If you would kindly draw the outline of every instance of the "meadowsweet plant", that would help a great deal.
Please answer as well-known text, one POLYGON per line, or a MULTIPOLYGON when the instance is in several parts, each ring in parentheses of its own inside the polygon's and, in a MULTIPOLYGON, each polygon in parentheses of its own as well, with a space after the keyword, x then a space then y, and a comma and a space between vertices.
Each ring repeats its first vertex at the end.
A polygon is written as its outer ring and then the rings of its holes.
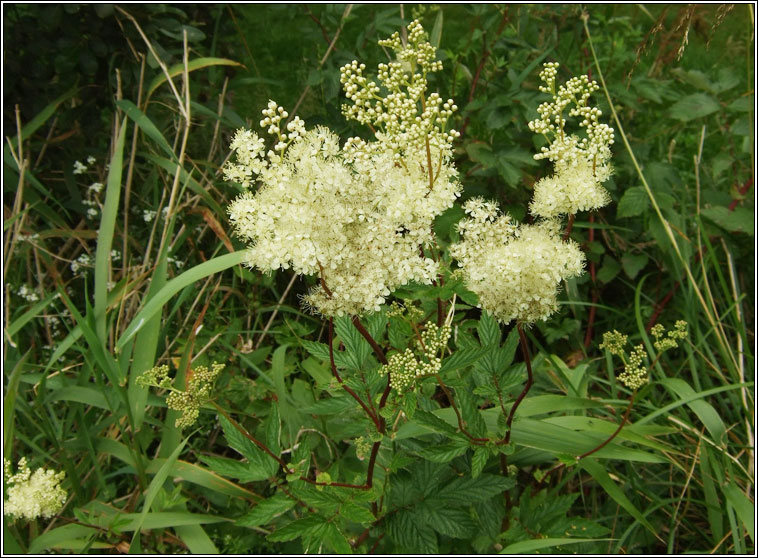
MULTIPOLYGON (((220 414, 227 439, 250 463, 258 459, 250 448, 262 450, 269 466, 278 464, 295 494, 303 497, 303 483, 326 493, 328 489, 368 491, 375 495, 380 478, 385 486, 406 462, 390 446, 411 418, 447 438, 444 443, 404 449, 422 460, 445 464, 471 450, 474 455, 464 468, 481 481, 486 498, 505 493, 505 510, 493 511, 507 524, 518 467, 508 463, 515 414, 534 381, 525 328, 556 314, 561 283, 583 273, 585 258, 578 244, 567 237, 572 217, 579 210, 598 208, 609 201, 600 184, 610 173, 611 129, 598 122, 599 111, 588 106, 589 95, 597 86, 585 78, 574 78, 556 90, 556 64, 546 64, 541 76, 554 100, 539 107, 540 118, 529 125, 551 142, 535 158, 549 158, 557 173, 536 186, 532 203, 533 223, 517 223, 493 202, 475 196, 462 205, 466 216, 456 225, 460 238, 444 254, 435 236, 434 221, 460 197, 462 188, 453 159, 453 143, 460 135, 448 125, 457 105, 428 90, 428 76, 443 69, 419 21, 409 24, 406 39, 396 33, 379 44, 393 54, 393 60, 379 65, 374 79, 366 74, 366 66, 355 61, 342 67, 340 77, 346 97, 342 115, 369 127, 372 139, 349 138, 344 142, 326 126, 312 128, 271 99, 262 111, 261 133, 238 129, 230 144, 234 157, 224 167, 224 176, 245 190, 227 209, 236 235, 248 243, 245 262, 263 273, 281 269, 315 277, 315 284, 303 298, 304 306, 327 319, 327 345, 304 340, 304 349, 327 362, 332 378, 324 389, 337 404, 357 403, 365 422, 346 442, 362 469, 323 468, 296 436, 285 456, 273 409, 264 432, 249 431, 209 395, 221 367, 195 369, 183 391, 174 388, 166 366, 152 368, 138 383, 170 390, 168 408, 183 411, 175 426, 193 425, 203 404, 211 402, 220 414), (456 348, 456 287, 443 296, 444 279, 458 275, 485 312, 478 325, 478 347, 456 348), (504 375, 516 352, 512 339, 520 342, 528 379, 507 410, 509 395, 520 383, 521 373, 504 375), (490 427, 481 414, 488 402, 474 403, 470 390, 493 397, 499 417, 490 427), (384 305, 395 290, 413 293, 431 284, 437 297, 432 305, 417 295, 384 305), (436 389, 441 402, 453 412, 453 426, 433 413, 436 389), (509 349, 500 348, 500 327, 515 321, 517 337, 509 336, 509 349), (564 114, 580 118, 585 137, 568 134, 564 114), (472 385, 461 372, 487 353, 472 385), (482 476, 489 457, 497 457, 492 473, 482 476), (445 269, 451 258, 457 261, 458 270, 445 269), (566 231, 561 216, 569 214, 566 231)), ((370 496, 370 522, 382 521, 382 498, 370 496)))
POLYGON ((10 460, 4 460, 5 497, 3 504, 4 515, 9 516, 12 520, 21 519, 29 521, 39 518, 48 519, 59 513, 69 496, 60 484, 65 479, 65 473, 44 468, 30 469, 26 458, 22 457, 19 461, 17 470, 14 474, 10 460))

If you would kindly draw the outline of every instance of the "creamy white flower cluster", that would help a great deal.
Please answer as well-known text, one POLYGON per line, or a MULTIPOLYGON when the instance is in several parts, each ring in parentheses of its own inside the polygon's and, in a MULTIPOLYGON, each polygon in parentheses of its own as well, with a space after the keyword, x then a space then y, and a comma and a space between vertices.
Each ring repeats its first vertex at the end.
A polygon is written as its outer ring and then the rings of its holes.
POLYGON ((560 224, 554 220, 545 220, 532 225, 514 223, 508 214, 501 215, 496 205, 474 197, 463 205, 469 217, 459 222, 458 229, 465 239, 451 246, 451 255, 459 261, 467 287, 479 296, 479 305, 505 324, 515 319, 523 325, 546 319, 557 310, 557 293, 561 281, 583 273, 584 255, 574 240, 562 241, 559 234, 560 224))
POLYGON ((67 493, 59 484, 65 477, 65 473, 41 468, 35 469, 33 473, 28 466, 26 458, 22 457, 18 463, 18 470, 14 475, 11 464, 8 460, 4 460, 4 477, 6 485, 5 493, 7 498, 3 502, 4 514, 14 519, 32 520, 38 518, 50 518, 61 510, 67 498, 67 493))
POLYGON ((534 185, 534 196, 529 208, 532 214, 547 218, 599 208, 610 202, 610 196, 601 184, 608 179, 613 170, 609 162, 611 155, 610 147, 614 141, 614 130, 598 120, 602 113, 599 109, 588 105, 590 95, 599 88, 597 84, 586 76, 573 77, 556 90, 556 79, 558 63, 551 62, 545 64, 540 76, 545 85, 540 86, 540 90, 553 96, 553 101, 542 103, 538 108, 539 118, 528 123, 532 131, 545 136, 550 145, 541 148, 541 152, 535 155, 535 159, 549 159, 554 165, 555 173, 540 180, 534 185), (563 113, 568 107, 568 117, 576 117, 580 127, 584 129, 586 138, 565 132, 567 121, 563 113))
POLYGON ((407 348, 402 352, 392 354, 388 360, 388 364, 381 367, 379 371, 380 375, 390 374, 390 385, 395 391, 402 393, 412 388, 418 379, 438 373, 442 364, 441 355, 446 347, 452 331, 450 324, 441 327, 429 322, 417 341, 417 351, 407 348))
MULTIPOLYGON (((451 142, 460 135, 456 130, 446 130, 448 118, 458 109, 451 98, 445 101, 435 92, 426 97, 427 83, 427 74, 441 70, 443 64, 435 59, 435 49, 426 39, 426 35, 418 19, 409 24, 407 46, 403 45, 398 33, 378 43, 395 51, 396 59, 386 64, 379 64, 377 78, 380 84, 368 80, 363 74, 366 66, 355 61, 342 67, 340 79, 347 97, 353 103, 343 105, 343 114, 348 118, 370 126, 382 144, 395 152, 397 159, 405 158, 409 153, 430 151, 428 159, 420 162, 425 166, 430 163, 428 172, 433 173, 440 163, 449 159, 451 142), (384 97, 378 96, 382 89, 389 91, 384 97)), ((368 145, 358 138, 351 138, 348 143, 359 153, 378 144, 368 145)))
MULTIPOLYGON (((451 157, 449 137, 440 130, 437 115, 452 113, 452 108, 425 112, 416 119, 417 110, 414 103, 413 124, 408 123, 408 109, 389 100, 396 92, 377 102, 388 114, 383 133, 377 133, 377 141, 349 140, 342 149, 337 136, 324 126, 306 131, 299 118, 287 124, 287 134, 281 131, 280 122, 288 114, 271 100, 260 124, 279 140, 275 149, 264 154, 264 141, 251 131, 239 130, 230 144, 238 159, 224 167, 225 178, 249 188, 257 180, 261 187, 243 194, 229 206, 229 214, 237 235, 251 244, 246 263, 263 271, 292 268, 296 273, 319 276, 319 284, 304 298, 306 305, 325 316, 357 315, 377 310, 395 288, 413 281, 429 284, 438 273, 438 264, 423 254, 421 247, 433 243, 432 220, 451 205, 460 194, 461 187, 451 157), (425 139, 423 149, 408 149, 409 134, 425 139)), ((419 27, 411 26, 417 63, 425 68, 437 68, 420 45, 419 27)), ((415 72, 408 78, 417 90, 417 101, 426 88, 426 79, 415 72)))

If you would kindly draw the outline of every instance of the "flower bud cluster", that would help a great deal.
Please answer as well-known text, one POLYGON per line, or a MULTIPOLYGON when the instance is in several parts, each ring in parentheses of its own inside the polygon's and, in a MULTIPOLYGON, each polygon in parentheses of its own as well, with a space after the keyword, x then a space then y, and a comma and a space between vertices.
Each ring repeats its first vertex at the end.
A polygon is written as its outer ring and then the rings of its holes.
MULTIPOLYGON (((598 346, 602 349, 606 349, 612 354, 620 357, 624 364, 624 371, 617 378, 628 388, 634 390, 638 389, 648 382, 648 368, 643 364, 646 354, 643 345, 636 345, 627 357, 625 347, 629 337, 614 330, 603 334, 603 342, 598 346)), ((663 328, 658 329, 656 325, 653 330, 654 336, 656 332, 662 333, 663 328)))
POLYGON ((58 472, 42 468, 35 469, 33 473, 29 468, 26 458, 22 457, 18 463, 18 470, 14 475, 10 461, 4 459, 4 478, 6 486, 5 492, 6 498, 3 504, 4 515, 9 516, 13 519, 23 519, 31 521, 37 518, 49 518, 55 515, 61 510, 67 499, 67 492, 59 485, 65 477, 65 472, 58 472))
POLYGON ((465 237, 462 241, 451 246, 451 254, 459 261, 467 287, 479 296, 479 305, 505 324, 513 320, 523 324, 529 324, 546 319, 557 310, 557 294, 561 281, 582 274, 584 265, 584 255, 574 241, 562 241, 559 234, 559 224, 553 220, 545 220, 532 225, 516 225, 507 214, 501 216, 496 205, 478 198, 472 198, 463 205, 469 217, 458 222, 458 231, 465 237))
MULTIPOLYGON (((377 78, 380 84, 368 80, 363 74, 366 66, 355 61, 342 67, 340 79, 347 98, 353 103, 343 105, 343 114, 348 118, 372 127, 378 139, 401 159, 410 153, 430 151, 430 158, 434 163, 428 172, 432 172, 438 160, 448 161, 451 156, 450 144, 461 134, 454 130, 446 130, 448 118, 458 109, 452 99, 445 101, 435 92, 426 97, 427 74, 442 70, 442 63, 435 60, 435 49, 426 39, 426 34, 418 20, 414 20, 408 27, 408 44, 404 47, 398 33, 378 43, 396 52, 396 60, 378 66, 377 78), (384 97, 379 96, 382 90, 388 91, 384 97)), ((374 147, 356 142, 356 147, 374 147)), ((428 161, 421 161, 425 167, 428 161)))
POLYGON ((634 390, 638 389, 648 382, 648 372, 647 367, 643 365, 645 355, 645 351, 643 345, 637 345, 631 352, 625 366, 624 372, 619 375, 619 380, 627 387, 634 390))
POLYGON ((168 365, 155 366, 137 378, 138 385, 145 387, 151 386, 171 390, 166 400, 169 409, 183 412, 176 421, 175 426, 182 429, 192 426, 199 416, 199 409, 210 400, 213 387, 216 379, 225 366, 214 362, 210 369, 205 366, 199 366, 190 371, 186 383, 186 390, 182 391, 174 388, 172 380, 168 375, 168 365))
POLYGON ((664 335, 665 331, 663 325, 659 324, 654 325, 651 329, 651 332, 655 338, 654 347, 661 352, 678 347, 678 341, 679 341, 687 337, 687 322, 679 319, 675 324, 674 329, 670 330, 669 331, 665 338, 664 335))
POLYGON ((546 218, 599 208, 610 202, 610 196, 601 184, 609 178, 612 168, 609 162, 614 136, 613 128, 598 121, 602 113, 599 109, 588 105, 590 95, 599 88, 595 81, 590 81, 586 75, 571 78, 556 90, 557 63, 551 62, 545 64, 539 76, 545 85, 540 86, 540 90, 553 96, 553 101, 542 103, 538 108, 539 118, 528 123, 533 133, 542 134, 550 144, 541 148, 541 152, 535 155, 535 159, 548 159, 554 164, 555 174, 539 180, 534 186, 534 197, 530 205, 530 213, 546 218), (568 109, 567 116, 575 118, 586 133, 584 137, 566 133, 567 120, 563 113, 568 109))
POLYGON ((395 353, 389 357, 388 364, 381 367, 379 371, 380 375, 390 374, 390 387, 400 394, 414 388, 416 380, 439 373, 442 363, 441 356, 444 352, 452 331, 450 325, 444 325, 440 327, 433 323, 429 323, 426 328, 421 334, 417 344, 417 351, 407 348, 402 353, 395 353))
MULTIPOLYGON (((392 290, 410 281, 428 284, 437 276, 438 264, 419 250, 433 241, 432 224, 436 216, 451 206, 461 190, 447 137, 440 131, 438 117, 446 119, 455 108, 451 101, 444 103, 433 93, 420 117, 416 105, 426 88, 425 72, 407 75, 397 67, 392 74, 396 80, 393 100, 377 104, 384 123, 373 142, 352 138, 341 149, 337 135, 322 126, 308 131, 297 117, 287 125, 287 133, 282 133, 281 124, 287 113, 272 100, 264 111, 261 125, 278 138, 278 148, 263 155, 263 142, 254 132, 238 131, 231 146, 238 159, 225 165, 225 177, 249 188, 256 180, 260 185, 257 192, 247 191, 229 205, 229 214, 237 235, 250 243, 246 263, 263 271, 292 268, 297 274, 316 275, 320 282, 304 299, 305 305, 325 316, 357 315, 378 310, 392 290), (417 137, 416 148, 410 150, 409 137, 417 137), (406 82, 413 93, 400 92, 406 82)), ((361 106, 363 96, 378 95, 378 90, 362 78, 363 65, 354 63, 343 69, 348 96, 361 106)), ((408 28, 413 38, 409 49, 402 49, 402 60, 411 60, 427 72, 437 67, 422 42, 423 30, 413 24, 408 28)))

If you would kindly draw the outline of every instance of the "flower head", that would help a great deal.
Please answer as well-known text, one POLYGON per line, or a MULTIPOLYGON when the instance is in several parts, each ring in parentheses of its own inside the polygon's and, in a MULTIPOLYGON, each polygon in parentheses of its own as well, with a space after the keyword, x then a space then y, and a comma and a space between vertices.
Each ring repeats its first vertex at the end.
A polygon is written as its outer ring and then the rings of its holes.
POLYGON ((471 216, 459 223, 458 228, 463 237, 462 241, 451 246, 451 253, 460 263, 468 288, 478 295, 480 305, 504 324, 516 319, 520 323, 529 324, 546 319, 557 310, 557 295, 561 281, 582 274, 585 257, 576 242, 560 240, 557 222, 546 220, 533 225, 516 225, 507 214, 501 216, 495 205, 476 198, 465 203, 464 210, 471 216))
POLYGON ((614 136, 613 128, 599 121, 602 111, 589 105, 589 97, 599 86, 585 75, 572 78, 556 89, 557 63, 546 63, 539 77, 545 83, 539 90, 552 95, 552 101, 543 103, 537 108, 540 117, 528 123, 532 131, 545 137, 550 143, 534 156, 537 160, 547 158, 554 163, 555 174, 542 179, 535 184, 534 197, 530 205, 531 214, 547 218, 599 208, 610 203, 610 197, 601 184, 608 179, 613 170, 609 162, 614 136), (583 137, 568 133, 566 116, 575 117, 584 132, 583 137))
POLYGON ((377 136, 373 142, 351 137, 342 148, 338 137, 325 127, 308 130, 298 117, 283 125, 288 113, 271 100, 260 123, 277 140, 273 150, 264 153, 264 142, 255 133, 240 129, 230 145, 238 157, 224 168, 226 178, 249 188, 257 181, 259 190, 245 192, 228 207, 237 236, 251 243, 246 262, 262 271, 292 268, 296 273, 318 276, 318 284, 304 299, 306 305, 325 316, 355 315, 377 310, 394 289, 410 282, 430 283, 437 273, 437 263, 423 255, 421 248, 432 242, 432 220, 451 205, 461 193, 449 143, 454 134, 444 131, 445 121, 454 108, 451 101, 443 104, 434 93, 425 98, 426 72, 438 70, 439 63, 433 61, 434 48, 423 40, 423 30, 417 21, 409 25, 410 46, 405 47, 392 37, 387 44, 397 51, 398 61, 379 69, 389 92, 383 99, 378 97, 379 88, 361 76, 365 65, 354 62, 342 69, 346 95, 355 105, 344 112, 347 116, 371 125, 377 136))
POLYGON ((14 519, 20 519, 32 520, 38 518, 50 518, 61 510, 67 498, 67 493, 59 484, 65 477, 65 473, 41 468, 35 469, 33 473, 28 466, 26 458, 22 457, 18 463, 18 471, 13 475, 9 460, 4 460, 4 471, 7 499, 3 501, 4 514, 14 519))

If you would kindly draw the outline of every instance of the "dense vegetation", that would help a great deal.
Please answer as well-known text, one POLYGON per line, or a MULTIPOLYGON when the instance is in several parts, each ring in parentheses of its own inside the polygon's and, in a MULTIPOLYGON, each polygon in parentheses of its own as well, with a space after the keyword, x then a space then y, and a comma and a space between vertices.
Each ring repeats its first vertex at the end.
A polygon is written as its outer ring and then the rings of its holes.
POLYGON ((5 552, 422 553, 684 553, 754 553, 754 539, 754 163, 754 14, 752 5, 511 6, 489 5, 4 5, 4 455, 14 471, 22 457, 31 467, 64 472, 65 504, 46 519, 4 515, 5 552), (444 69, 429 75, 429 90, 456 101, 454 157, 464 195, 434 222, 440 260, 450 264, 465 200, 478 196, 495 201, 517 221, 530 222, 529 199, 550 166, 532 157, 545 143, 527 127, 547 97, 539 88, 542 63, 559 62, 559 81, 585 74, 601 85, 592 100, 615 131, 609 206, 578 214, 568 231, 587 256, 586 273, 563 283, 558 314, 529 328, 497 324, 456 273, 433 285, 403 285, 387 300, 405 301, 405 321, 386 305, 353 324, 347 317, 329 321, 304 309, 300 301, 320 280, 287 270, 264 274, 239 264, 244 244, 232 234, 227 207, 242 191, 221 173, 236 129, 255 128, 270 98, 311 126, 326 125, 342 138, 371 136, 367 128, 343 117, 340 67, 357 59, 372 71, 391 54, 377 42, 403 30, 414 17, 422 21, 444 69), (423 326, 426 333, 449 319, 452 333, 439 372, 404 394, 390 393, 380 364, 423 326), (159 365, 167 365, 175 388, 194 393, 193 380, 217 373, 212 398, 196 398, 197 422, 182 431, 165 389, 149 389, 137 378, 159 365), (649 381, 632 391, 617 380, 624 364, 600 344, 613 329, 641 346, 649 381), (684 320, 688 336, 664 353, 656 344, 657 324, 672 331, 684 320))

